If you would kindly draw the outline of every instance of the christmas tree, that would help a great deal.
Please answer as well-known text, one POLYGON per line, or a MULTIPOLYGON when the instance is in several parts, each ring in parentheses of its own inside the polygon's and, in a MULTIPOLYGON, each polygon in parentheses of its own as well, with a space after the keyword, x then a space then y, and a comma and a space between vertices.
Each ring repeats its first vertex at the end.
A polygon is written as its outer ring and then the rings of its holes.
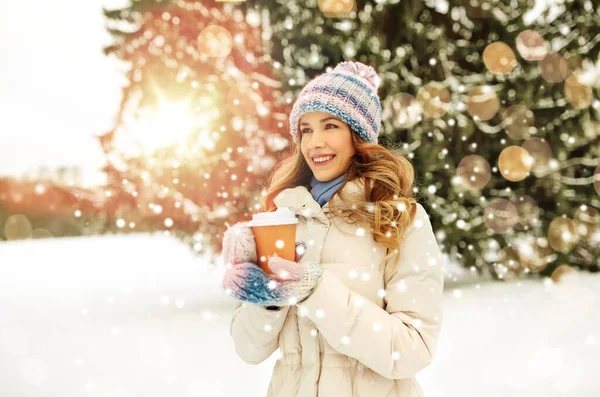
MULTIPOLYGON (((570 1, 530 19, 534 0, 473 1, 367 0, 274 1, 258 0, 237 3, 136 1, 128 9, 106 12, 110 20, 138 23, 134 33, 114 28, 115 44, 106 50, 132 63, 122 109, 140 92, 136 110, 145 103, 156 105, 167 94, 171 103, 189 95, 197 102, 208 91, 213 102, 193 109, 196 114, 210 108, 222 111, 208 121, 219 127, 210 137, 215 139, 215 146, 184 154, 163 143, 150 155, 122 156, 124 144, 116 144, 116 130, 107 135, 108 154, 125 159, 114 182, 119 187, 122 172, 146 178, 135 186, 154 195, 166 187, 192 201, 198 207, 196 219, 203 232, 214 235, 225 220, 254 211, 261 187, 280 152, 289 146, 286 115, 297 93, 310 79, 344 60, 355 60, 374 66, 382 80, 379 93, 385 112, 379 143, 411 159, 417 175, 416 195, 429 212, 439 244, 451 259, 474 271, 505 279, 531 274, 550 275, 561 264, 594 271, 600 270, 600 187, 598 101, 593 94, 598 83, 600 23, 598 6, 589 1, 570 1), (238 148, 247 148, 236 159, 253 164, 252 170, 231 158, 238 148), (246 85, 238 84, 228 71, 233 64, 246 85), (230 86, 246 88, 240 95, 222 95, 230 86), (256 114, 259 129, 239 120, 256 114), (186 158, 185 166, 170 167, 173 157, 186 158), (243 50, 236 46, 236 36, 246 44, 243 50), (210 25, 214 31, 209 37, 201 35, 210 25), (264 108, 249 99, 260 97, 264 108), (193 179, 199 174, 208 180, 193 179), (187 184, 172 182, 175 177, 187 184)), ((208 136, 177 127, 188 139, 184 152, 208 136)), ((119 125, 127 120, 122 113, 119 125)))

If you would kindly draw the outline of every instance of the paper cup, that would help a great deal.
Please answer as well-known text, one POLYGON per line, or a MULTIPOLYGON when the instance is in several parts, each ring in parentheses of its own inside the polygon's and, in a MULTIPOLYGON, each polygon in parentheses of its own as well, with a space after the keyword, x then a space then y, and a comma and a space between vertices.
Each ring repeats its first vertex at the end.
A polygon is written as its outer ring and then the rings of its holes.
POLYGON ((254 214, 249 224, 255 238, 258 264, 267 274, 274 274, 268 267, 268 257, 275 255, 288 260, 295 261, 296 228, 298 221, 294 212, 285 207, 281 207, 273 212, 266 212, 254 214))

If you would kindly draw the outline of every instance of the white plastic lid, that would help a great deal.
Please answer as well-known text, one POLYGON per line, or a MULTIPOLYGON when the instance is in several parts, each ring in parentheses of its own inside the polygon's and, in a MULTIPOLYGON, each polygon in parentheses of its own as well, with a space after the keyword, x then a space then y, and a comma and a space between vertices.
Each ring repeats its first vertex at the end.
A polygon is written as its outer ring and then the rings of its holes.
POLYGON ((252 219, 249 223, 249 227, 256 226, 268 226, 277 225, 296 224, 299 222, 294 212, 287 207, 279 207, 276 211, 272 212, 265 212, 253 214, 252 219))

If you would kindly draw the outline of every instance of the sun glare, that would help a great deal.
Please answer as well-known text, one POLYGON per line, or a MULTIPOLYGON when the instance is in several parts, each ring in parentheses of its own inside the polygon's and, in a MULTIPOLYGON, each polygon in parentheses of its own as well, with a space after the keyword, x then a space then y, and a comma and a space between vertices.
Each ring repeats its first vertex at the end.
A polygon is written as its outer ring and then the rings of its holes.
MULTIPOLYGON (((120 152, 133 157, 153 155, 158 149, 172 148, 182 156, 182 151, 189 151, 194 145, 189 146, 188 140, 192 134, 197 133, 201 135, 212 123, 213 114, 207 109, 208 113, 203 111, 195 111, 186 100, 182 102, 174 103, 163 102, 158 111, 151 109, 139 109, 136 116, 130 115, 124 121, 115 138, 115 145, 120 152), (198 127, 200 131, 195 131, 198 127)), ((202 104, 207 104, 205 100, 202 104)))
POLYGON ((183 144, 195 125, 195 118, 191 110, 185 104, 165 104, 158 113, 145 115, 139 119, 133 132, 144 152, 151 153, 158 149, 167 147, 178 144, 183 144))

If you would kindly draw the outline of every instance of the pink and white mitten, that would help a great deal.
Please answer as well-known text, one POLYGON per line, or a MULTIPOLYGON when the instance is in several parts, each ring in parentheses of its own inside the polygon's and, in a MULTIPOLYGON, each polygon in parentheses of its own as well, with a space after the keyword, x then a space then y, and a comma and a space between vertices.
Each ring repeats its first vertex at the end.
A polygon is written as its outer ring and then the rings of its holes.
POLYGON ((252 232, 249 226, 248 227, 249 222, 239 222, 225 231, 223 239, 223 259, 226 266, 229 264, 233 265, 250 262, 251 263, 257 263, 256 243, 252 232))

